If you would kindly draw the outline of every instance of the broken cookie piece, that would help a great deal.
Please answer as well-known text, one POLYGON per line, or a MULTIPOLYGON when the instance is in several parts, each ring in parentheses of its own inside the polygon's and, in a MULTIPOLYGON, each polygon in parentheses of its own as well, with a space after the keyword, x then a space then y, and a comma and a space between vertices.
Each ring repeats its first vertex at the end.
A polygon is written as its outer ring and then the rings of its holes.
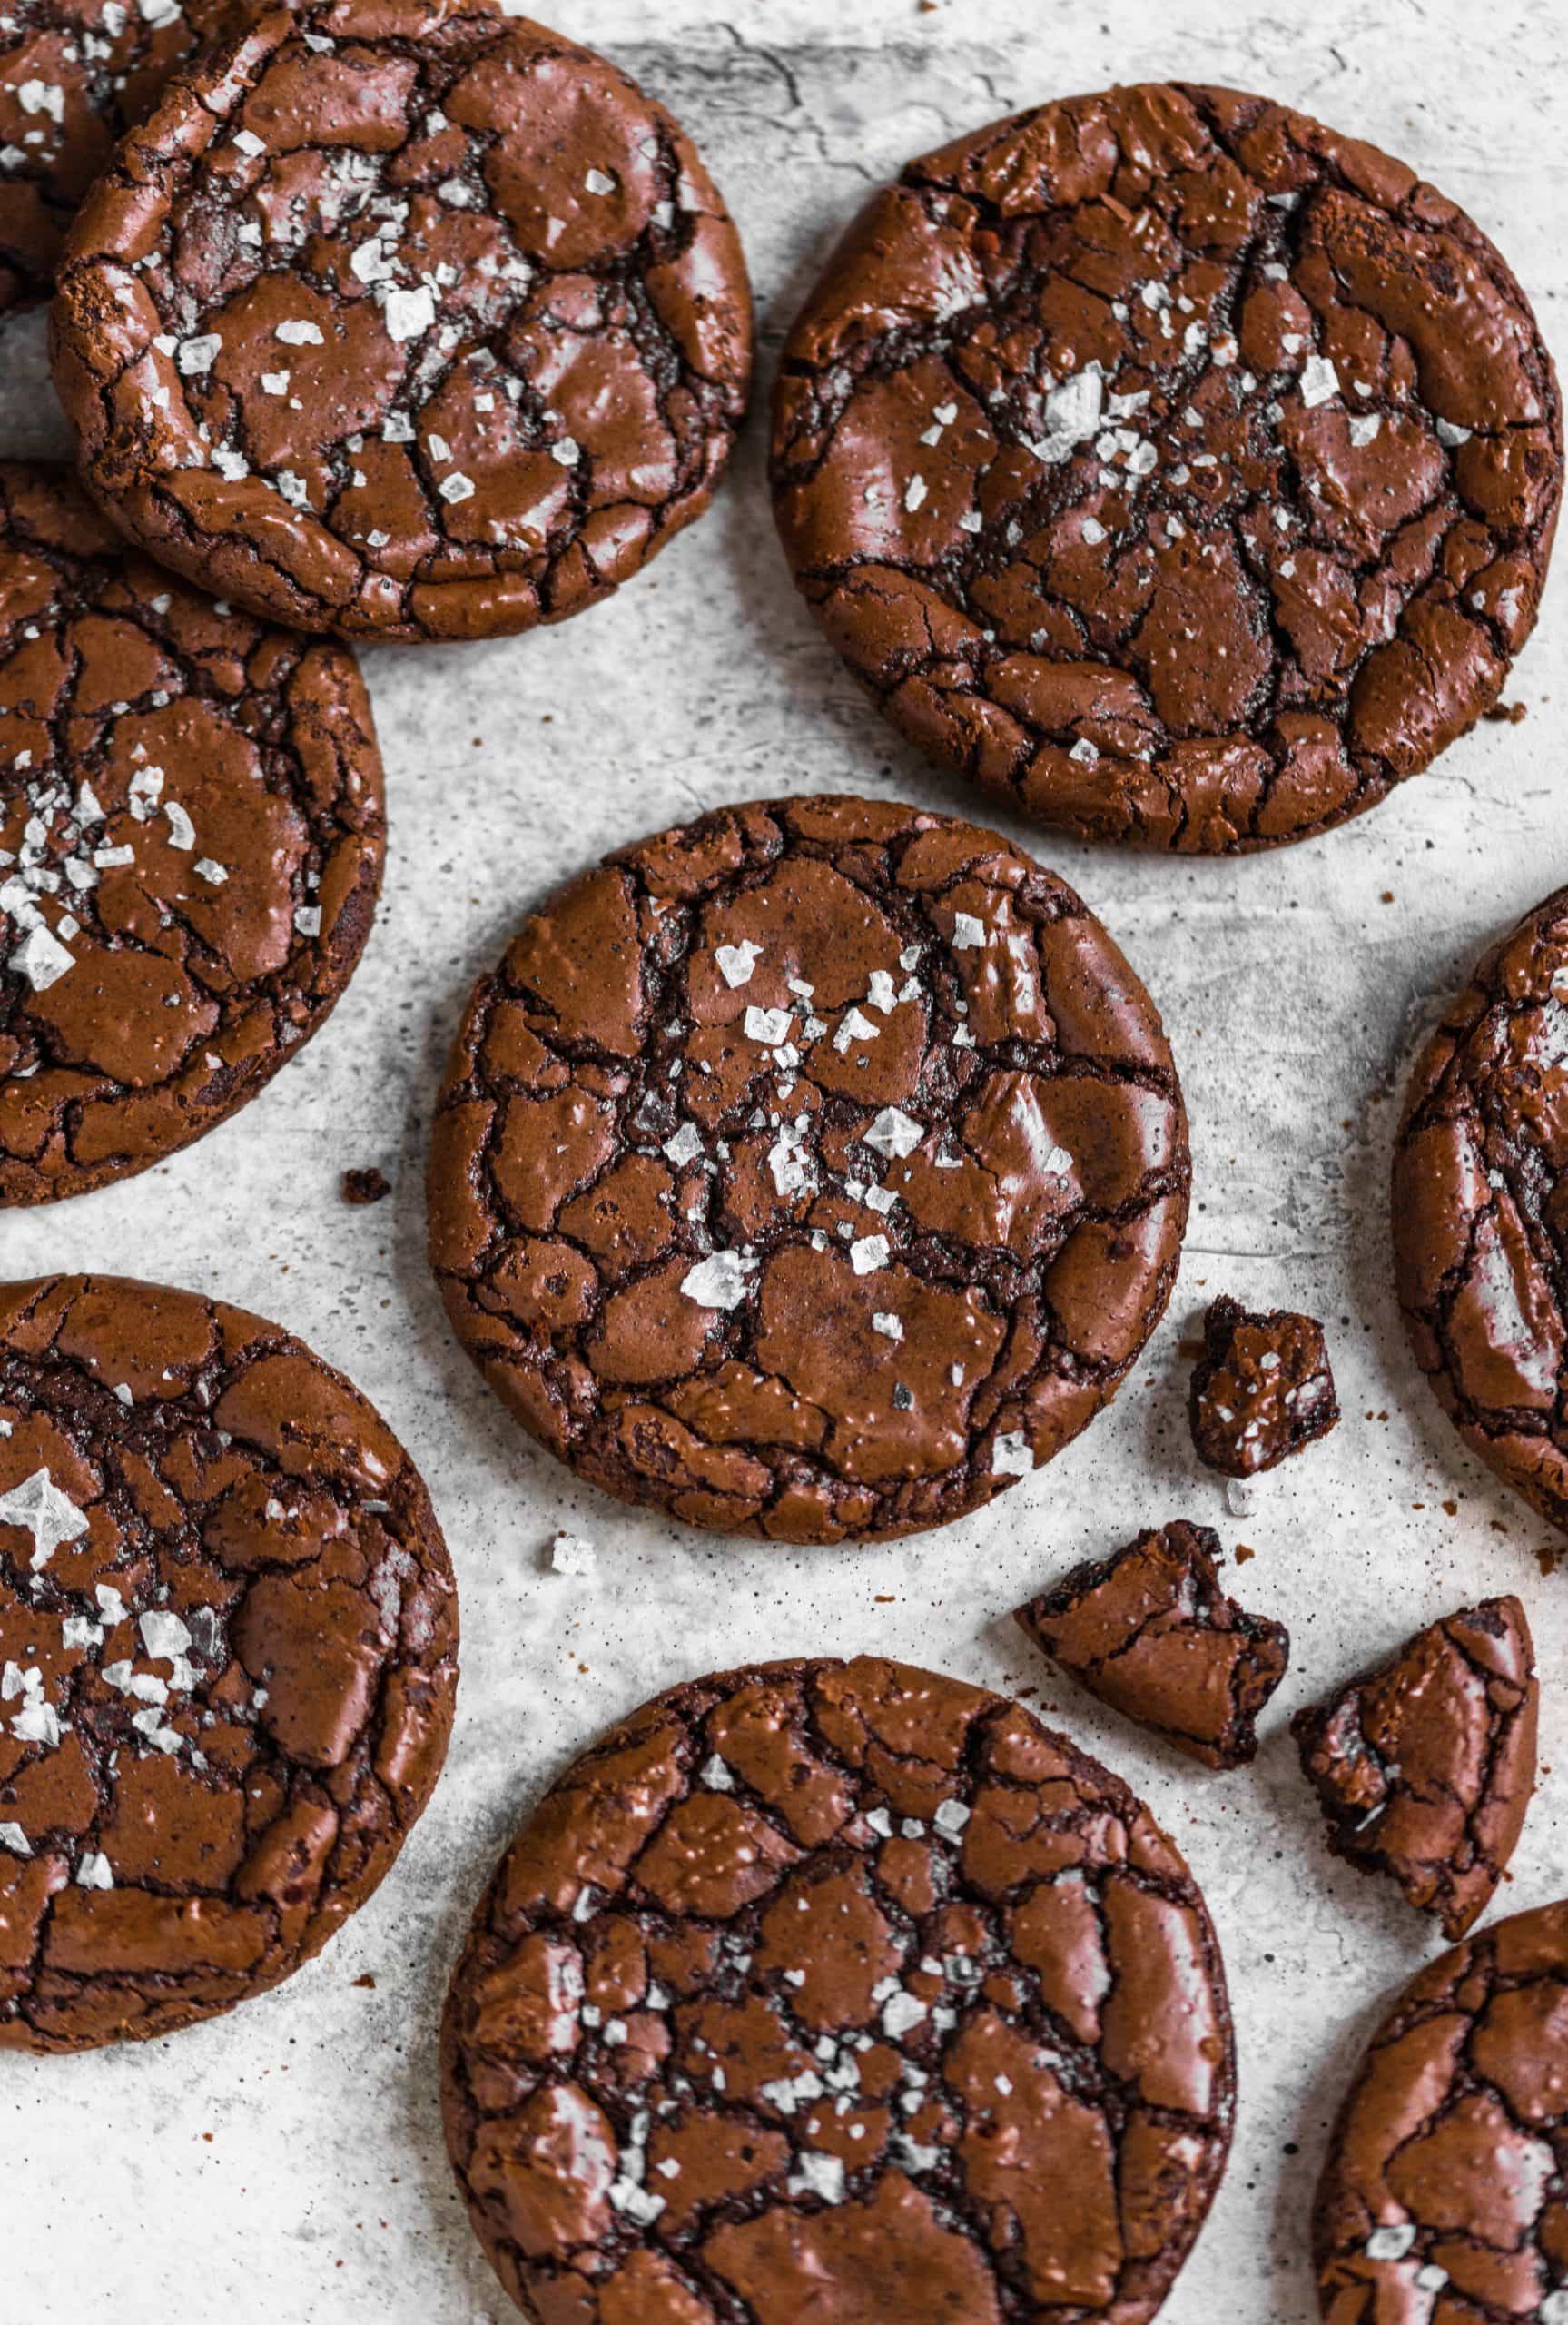
POLYGON ((1247 1613, 1224 1595, 1215 1567, 1220 1545, 1212 1530, 1175 1519, 1162 1529, 1149 1529, 1109 1559, 1078 1567, 1060 1586, 1017 1610, 1015 1619, 1041 1649, 1100 1698, 1213 1769, 1228 1769, 1250 1763, 1257 1750, 1256 1721, 1288 1667, 1289 1637, 1283 1625, 1247 1613))
POLYGON ((1321 1797, 1332 1852, 1364 1870, 1386 1873, 1397 1880, 1413 1906, 1435 1915, 1450 1940, 1460 1938, 1486 1908, 1517 1842, 1535 1779, 1538 1690, 1530 1629, 1520 1601, 1508 1596, 1461 1610, 1422 1631, 1389 1662, 1358 1678, 1332 1701, 1297 1712, 1291 1722, 1306 1773, 1321 1797))
POLYGON ((1268 1469, 1333 1430, 1340 1416, 1323 1331, 1312 1318, 1285 1311, 1254 1314, 1227 1296, 1211 1305, 1205 1323, 1205 1353, 1192 1375, 1189 1410, 1193 1443, 1201 1461, 1228 1476, 1246 1477, 1268 1469))

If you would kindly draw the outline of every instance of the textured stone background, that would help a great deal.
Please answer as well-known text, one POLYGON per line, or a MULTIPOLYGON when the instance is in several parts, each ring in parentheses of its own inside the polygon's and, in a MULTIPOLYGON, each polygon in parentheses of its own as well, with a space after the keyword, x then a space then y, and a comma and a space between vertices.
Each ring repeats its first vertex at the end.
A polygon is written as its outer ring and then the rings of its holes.
MULTIPOLYGON (((685 1535, 583 1495, 512 1428, 450 1342, 424 1261, 420 1180, 430 1099, 468 984, 549 885, 611 846, 720 802, 797 789, 852 788, 962 809, 964 797, 883 730, 793 599, 764 505, 760 407, 720 506, 616 602, 531 641, 372 656, 368 667, 388 763, 393 834, 383 912, 360 974, 328 1029, 250 1110, 163 1171, 48 1212, 0 1216, 0 1270, 117 1269, 219 1293, 286 1321, 363 1385, 424 1467, 452 1548, 465 1599, 464 1680, 449 1772, 398 1872, 324 1959, 241 2015, 143 2051, 0 2066, 0 2146, 7 2171, 0 2315, 38 2325, 297 2320, 314 2325, 463 2325, 506 2316, 449 2186, 433 2092, 439 2001, 468 1914, 497 1851, 541 1785, 604 1725, 676 1677, 750 1657, 873 1647, 1024 1688, 1144 1792, 1188 1854, 1218 1919, 1238 2011, 1243 2096, 1235 2160, 1206 2235, 1165 2314, 1169 2325, 1310 2325, 1305 2225, 1326 2126, 1360 2038, 1435 1941, 1394 1895, 1327 1862, 1282 1715, 1422 1622, 1491 1589, 1524 1597, 1547 1677, 1543 1783, 1505 1898, 1523 1907, 1558 1894, 1568 1789, 1568 1580, 1541 1575, 1546 1531, 1458 1449, 1408 1361, 1389 1292, 1384 1194, 1394 1099, 1414 1042, 1483 943, 1568 872, 1562 797, 1568 615, 1561 580, 1512 689, 1531 709, 1521 727, 1488 726, 1372 816, 1326 841, 1240 865, 1131 860, 1007 827, 1080 886, 1131 954, 1166 1014, 1194 1119, 1197 1197, 1183 1278, 1169 1317, 1117 1407, 1050 1469, 971 1522, 883 1552, 774 1552, 685 1535), (1253 1775, 1204 1777, 1056 1687, 1005 1618, 1011 1606, 1073 1563, 1175 1513, 1254 1546, 1243 1595, 1291 1624, 1297 1658, 1253 1775), (1326 1319, 1346 1420, 1334 1439, 1276 1477, 1242 1522, 1191 1459, 1177 1341, 1219 1289, 1262 1305, 1299 1303, 1326 1319), (539 1551, 563 1525, 597 1541, 596 1580, 543 1574, 539 1551), (397 1182, 392 1202, 352 1212, 338 1197, 341 1168, 375 1162, 397 1182)), ((794 303, 865 186, 951 134, 1028 102, 1145 76, 1201 77, 1280 95, 1408 159, 1468 207, 1504 247, 1562 351, 1568 94, 1559 0, 1104 1, 1084 9, 1038 0, 587 0, 567 19, 670 103, 705 148, 748 241, 764 334, 764 377, 794 303)), ((33 318, 0 351, 0 448, 44 451, 60 441, 33 318)))

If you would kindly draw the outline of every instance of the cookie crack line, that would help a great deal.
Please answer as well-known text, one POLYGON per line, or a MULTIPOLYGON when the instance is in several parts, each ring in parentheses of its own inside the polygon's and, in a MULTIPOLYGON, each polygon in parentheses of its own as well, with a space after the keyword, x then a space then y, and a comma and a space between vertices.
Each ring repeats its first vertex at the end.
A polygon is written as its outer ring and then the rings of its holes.
POLYGON ((353 1388, 284 1331, 212 1300, 100 1276, 0 1287, 0 1915, 9 1934, 0 1977, 0 2045, 63 2051, 165 2033, 225 2010, 291 1975, 379 1885, 429 1797, 445 1754, 456 1678, 457 1608, 450 1567, 428 1496, 407 1455, 353 1388))
POLYGON ((563 618, 609 592, 703 510, 726 463, 748 394, 754 329, 739 239, 693 147, 666 114, 601 58, 536 25, 481 8, 320 0, 299 12, 266 11, 208 49, 122 151, 86 203, 63 262, 53 322, 57 381, 81 439, 84 478, 118 522, 164 562, 255 610, 305 628, 408 640, 493 635, 563 618))
POLYGON ((1522 292, 1474 223, 1397 163, 1264 100, 1175 85, 1119 90, 1020 114, 912 164, 852 226, 787 341, 775 401, 773 480, 784 547, 828 636, 909 739, 1025 810, 1093 837, 1210 853, 1267 846, 1333 827, 1424 767, 1494 705, 1533 619, 1561 497, 1562 422, 1555 377, 1522 292))
POLYGON ((990 833, 910 809, 829 797, 721 811, 627 850, 571 884, 528 922, 470 1003, 437 1109, 429 1178, 432 1260, 459 1337, 523 1424, 590 1481, 703 1525, 782 1539, 874 1539, 973 1509, 1073 1436, 1116 1389, 1168 1299, 1187 1207, 1190 1167, 1179 1086, 1156 1014, 1129 967, 1070 890, 990 833))

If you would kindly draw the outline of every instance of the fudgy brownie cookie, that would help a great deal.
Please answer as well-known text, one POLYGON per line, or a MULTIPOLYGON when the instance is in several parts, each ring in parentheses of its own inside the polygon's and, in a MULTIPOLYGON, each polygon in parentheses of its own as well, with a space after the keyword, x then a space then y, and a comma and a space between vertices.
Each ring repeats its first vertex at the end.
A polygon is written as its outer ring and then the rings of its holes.
POLYGON ((1550 896, 1483 960, 1425 1051, 1414 1076, 1397 1137, 1394 1177, 1394 1239, 1397 1292, 1416 1360, 1468 1445, 1549 1520, 1568 1529, 1568 888, 1550 896))
POLYGON ((1375 2037, 1342 2110, 1318 2191, 1314 2238, 1323 2317, 1332 2325, 1469 2325, 1473 2319, 1568 2321, 1568 2211, 1559 2158, 1568 2122, 1568 1903, 1504 1919, 1425 1968, 1405 1992, 1375 2037))
POLYGON ((1103 1701, 1213 1769, 1231 1769, 1252 1762, 1257 1751, 1256 1720, 1287 1671, 1290 1637, 1282 1624, 1247 1613, 1224 1594, 1216 1568, 1221 1545, 1212 1530, 1176 1519, 1159 1530, 1150 1529, 1108 1560, 1080 1566, 1060 1586, 1016 1610, 1015 1619, 1041 1650, 1103 1701))
POLYGON ((382 773, 367 697, 352 656, 218 608, 123 546, 62 470, 0 462, 0 1204, 27 1204, 80 1192, 139 1171, 200 1136, 250 1099, 325 1019, 351 975, 371 927, 384 852, 382 773))
POLYGON ((1060 1449, 1111 1396, 1164 1309, 1177 1265, 1190 1182, 1184 1108, 1157 1013, 1123 957, 1070 888, 989 831, 904 806, 828 796, 721 810, 625 852, 565 887, 528 921, 471 1000, 439 1101, 429 1168, 432 1258, 458 1336, 525 1426, 593 1484, 720 1530, 800 1541, 879 1538, 935 1525, 972 1509, 1060 1449))
POLYGON ((1463 1936, 1488 1905, 1516 1845, 1535 1783, 1539 1689, 1528 1623, 1519 1600, 1509 1596, 1464 1608, 1420 1632, 1390 1661, 1361 1676, 1331 1700, 1297 1712, 1291 1723, 1306 1773, 1320 1797, 1333 1853, 1360 1868, 1395 1877, 1412 1906, 1437 1916, 1450 1940, 1463 1936))
POLYGON ((1223 1295, 1211 1305, 1205 1321, 1205 1350, 1189 1383, 1189 1422, 1195 1449, 1203 1462, 1225 1474, 1245 1478, 1267 1470, 1326 1434, 1337 1424, 1340 1415, 1323 1331, 1314 1319, 1287 1311, 1255 1314, 1223 1295))
POLYGON ((47 293, 65 229, 90 184, 109 160, 116 139, 146 112, 175 67, 232 11, 227 0, 10 0, 0 25, 0 314, 47 293))
POLYGON ((792 331, 776 397, 773 469, 778 519, 797 580, 830 638, 908 738, 1023 809, 1091 837, 1216 854, 1295 839, 1345 820, 1419 770, 1494 705, 1534 618, 1558 511, 1563 455, 1559 388, 1527 302, 1500 256, 1467 217, 1400 163, 1279 105, 1222 89, 1147 85, 1051 104, 984 128, 910 165, 853 224, 792 331))
POLYGON ((445 2013, 442 2080, 449 2148, 476 2229, 508 2292, 534 2317, 571 2325, 1020 2325, 1050 2313, 1097 2325, 1142 2325, 1159 2306, 1194 2241, 1223 2172, 1233 2117, 1234 2059, 1222 1964, 1207 1909, 1180 1855, 1123 1784, 1007 1699, 908 1667, 865 1658, 757 1667, 677 1687, 624 1722, 558 1781, 517 1838, 479 1907, 445 2013))
POLYGON ((57 385, 78 431, 87 484, 130 535, 168 565, 263 615, 311 629, 410 640, 514 632, 573 614, 624 580, 706 506, 745 411, 752 349, 749 292, 735 232, 694 149, 667 114, 605 61, 557 35, 473 0, 321 0, 295 10, 271 7, 206 52, 122 149, 84 207, 64 257, 54 319, 57 385))
POLYGON ((429 1796, 445 1756, 456 1678, 457 1611, 450 1564, 427 1492, 407 1455, 354 1387, 276 1325, 197 1295, 110 1278, 62 1278, 0 1288, 0 2047, 63 2052, 165 2033, 222 2012, 287 1978, 376 1890, 429 1796))

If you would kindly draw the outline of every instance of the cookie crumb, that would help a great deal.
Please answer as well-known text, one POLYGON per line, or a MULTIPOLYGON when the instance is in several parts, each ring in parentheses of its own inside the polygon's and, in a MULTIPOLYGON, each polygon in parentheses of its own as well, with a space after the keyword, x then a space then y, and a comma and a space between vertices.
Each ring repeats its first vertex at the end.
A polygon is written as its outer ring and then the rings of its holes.
POLYGON ((597 1571, 597 1549, 590 1541, 562 1531, 555 1535, 547 1553, 547 1564, 555 1573, 577 1577, 591 1576, 597 1571))
POLYGON ((1498 702, 1484 714, 1486 720, 1492 723, 1504 723, 1514 725, 1521 724, 1528 717, 1528 705, 1521 699, 1511 703, 1498 702))
POLYGON ((361 1206, 373 1204, 386 1199, 392 1192, 390 1182, 379 1168, 373 1166, 346 1170, 342 1176, 342 1196, 350 1205, 361 1206))

